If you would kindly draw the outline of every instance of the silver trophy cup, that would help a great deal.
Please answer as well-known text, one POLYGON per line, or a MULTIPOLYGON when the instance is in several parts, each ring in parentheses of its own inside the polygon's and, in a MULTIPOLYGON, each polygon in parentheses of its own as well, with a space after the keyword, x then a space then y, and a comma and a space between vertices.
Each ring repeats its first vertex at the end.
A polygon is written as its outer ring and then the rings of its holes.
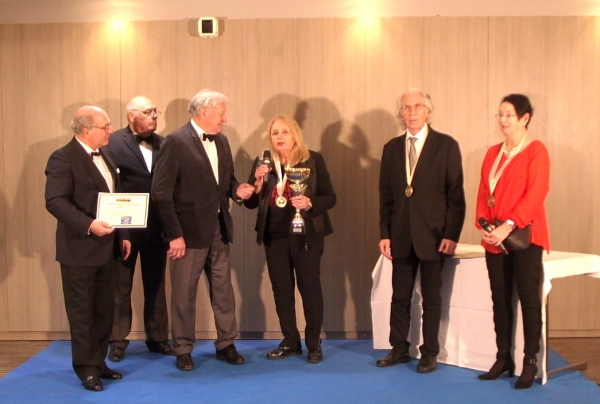
MULTIPOLYGON (((303 183, 310 175, 310 168, 288 168, 286 171, 287 178, 291 181, 290 188, 292 191, 293 196, 298 196, 303 195, 307 185, 303 183)), ((305 234, 305 223, 300 213, 300 209, 296 208, 296 212, 292 220, 290 228, 290 234, 297 235, 301 235, 305 234)))

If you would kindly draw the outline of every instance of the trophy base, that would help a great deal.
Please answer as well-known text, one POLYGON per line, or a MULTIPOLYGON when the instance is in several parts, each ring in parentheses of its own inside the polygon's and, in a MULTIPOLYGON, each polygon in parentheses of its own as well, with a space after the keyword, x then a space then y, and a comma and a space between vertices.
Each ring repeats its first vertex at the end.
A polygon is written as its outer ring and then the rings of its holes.
POLYGON ((305 233, 305 227, 303 226, 299 227, 295 226, 291 225, 293 226, 290 226, 290 234, 293 235, 304 235, 305 233))

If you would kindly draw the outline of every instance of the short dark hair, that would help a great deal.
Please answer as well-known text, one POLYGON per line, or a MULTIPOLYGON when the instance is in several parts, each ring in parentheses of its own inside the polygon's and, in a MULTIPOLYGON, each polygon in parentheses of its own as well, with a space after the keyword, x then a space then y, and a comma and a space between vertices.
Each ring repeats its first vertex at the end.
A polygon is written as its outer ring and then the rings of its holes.
POLYGON ((529 119, 525 127, 527 128, 530 122, 534 112, 534 108, 531 103, 529 99, 526 95, 520 94, 509 94, 502 99, 501 103, 505 102, 510 103, 514 107, 516 115, 520 119, 526 114, 530 115, 529 119))

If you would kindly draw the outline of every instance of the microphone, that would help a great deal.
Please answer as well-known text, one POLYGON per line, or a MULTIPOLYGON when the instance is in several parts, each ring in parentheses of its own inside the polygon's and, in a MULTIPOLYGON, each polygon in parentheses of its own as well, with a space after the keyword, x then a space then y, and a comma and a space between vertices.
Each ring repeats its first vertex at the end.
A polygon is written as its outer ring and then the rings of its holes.
MULTIPOLYGON (((270 167, 271 163, 271 151, 267 149, 262 152, 261 159, 261 164, 264 164, 270 167)), ((269 177, 268 172, 264 177, 263 179, 264 183, 267 183, 269 177)))
MULTIPOLYGON (((483 217, 480 217, 478 220, 479 224, 481 225, 483 229, 489 233, 491 233, 493 230, 490 225, 488 221, 483 217)), ((503 254, 508 255, 508 252, 502 243, 500 243, 497 247, 501 250, 503 254)))

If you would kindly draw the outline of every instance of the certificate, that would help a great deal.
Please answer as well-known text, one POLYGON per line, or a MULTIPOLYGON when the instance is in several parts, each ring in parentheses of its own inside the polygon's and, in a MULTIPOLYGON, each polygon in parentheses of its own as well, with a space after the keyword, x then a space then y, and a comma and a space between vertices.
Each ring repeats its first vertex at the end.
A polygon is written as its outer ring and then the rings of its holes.
POLYGON ((145 228, 147 223, 149 200, 149 193, 112 193, 100 192, 98 197, 97 214, 97 218, 106 222, 116 228, 145 228))

